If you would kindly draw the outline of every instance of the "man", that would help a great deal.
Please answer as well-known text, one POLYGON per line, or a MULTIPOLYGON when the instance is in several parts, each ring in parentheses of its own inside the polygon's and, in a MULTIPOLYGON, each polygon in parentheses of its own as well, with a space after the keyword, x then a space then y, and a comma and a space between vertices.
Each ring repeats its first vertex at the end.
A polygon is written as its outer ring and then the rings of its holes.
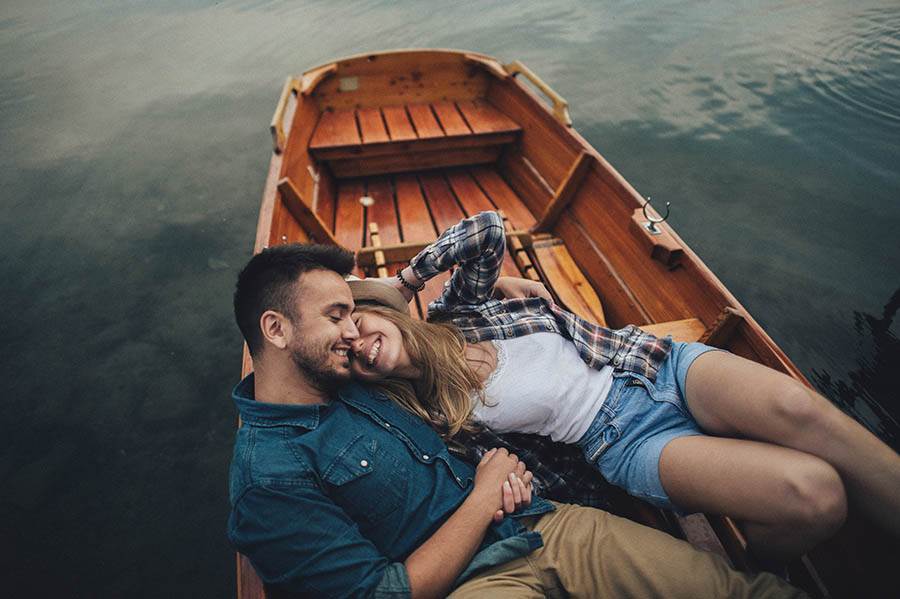
POLYGON ((501 449, 487 453, 476 468, 450 454, 438 435, 420 420, 365 387, 349 381, 349 349, 359 334, 350 317, 355 303, 344 278, 353 267, 353 255, 336 247, 291 245, 266 249, 252 259, 240 274, 235 294, 235 316, 253 357, 255 371, 236 387, 233 396, 242 417, 231 468, 229 538, 238 550, 247 555, 266 584, 278 589, 313 596, 391 597, 490 596, 665 596, 669 597, 796 596, 800 593, 767 574, 751 577, 731 571, 722 560, 661 533, 597 510, 531 498, 528 486, 530 475, 516 457, 501 449))

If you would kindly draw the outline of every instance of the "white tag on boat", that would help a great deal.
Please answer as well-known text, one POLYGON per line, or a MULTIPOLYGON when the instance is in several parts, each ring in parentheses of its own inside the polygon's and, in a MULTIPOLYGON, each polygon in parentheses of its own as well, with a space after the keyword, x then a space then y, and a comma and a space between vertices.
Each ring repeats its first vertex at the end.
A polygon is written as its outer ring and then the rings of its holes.
POLYGON ((339 78, 339 90, 343 92, 344 91, 354 91, 358 89, 358 76, 353 76, 351 77, 343 77, 339 78))

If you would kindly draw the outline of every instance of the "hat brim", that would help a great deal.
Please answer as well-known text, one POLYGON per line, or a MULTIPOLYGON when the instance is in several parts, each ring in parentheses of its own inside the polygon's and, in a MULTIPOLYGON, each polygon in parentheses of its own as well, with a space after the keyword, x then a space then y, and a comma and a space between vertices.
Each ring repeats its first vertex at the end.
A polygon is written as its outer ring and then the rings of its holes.
POLYGON ((410 316, 409 304, 399 290, 381 281, 364 279, 352 279, 347 281, 356 304, 371 305, 377 305, 395 310, 410 316))

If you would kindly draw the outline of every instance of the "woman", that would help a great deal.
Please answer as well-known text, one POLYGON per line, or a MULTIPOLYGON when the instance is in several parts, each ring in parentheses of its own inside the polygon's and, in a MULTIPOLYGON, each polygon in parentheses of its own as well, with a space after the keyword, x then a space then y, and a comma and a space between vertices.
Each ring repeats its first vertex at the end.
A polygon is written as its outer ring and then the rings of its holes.
POLYGON ((610 482, 658 506, 688 512, 699 511, 729 515, 743 522, 747 537, 757 552, 778 560, 798 555, 834 532, 845 521, 847 492, 870 516, 896 534, 900 533, 900 456, 818 394, 785 375, 729 353, 697 343, 684 344, 654 337, 633 326, 614 331, 589 323, 555 305, 543 286, 519 279, 497 278, 506 248, 502 221, 496 213, 486 212, 460 222, 414 258, 389 285, 396 290, 370 298, 371 282, 354 287, 359 307, 354 317, 361 336, 353 343, 351 368, 356 378, 380 382, 390 396, 429 421, 448 438, 477 421, 497 431, 535 433, 580 446, 586 458, 610 482), (440 298, 429 305, 429 323, 411 319, 406 304, 429 278, 458 265, 440 298))

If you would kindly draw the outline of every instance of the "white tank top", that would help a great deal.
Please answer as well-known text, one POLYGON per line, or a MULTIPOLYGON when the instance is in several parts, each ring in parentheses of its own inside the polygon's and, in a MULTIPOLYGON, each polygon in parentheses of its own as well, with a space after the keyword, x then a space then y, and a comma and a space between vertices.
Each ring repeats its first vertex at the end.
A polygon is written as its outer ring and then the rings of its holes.
POLYGON ((605 400, 612 384, 613 367, 606 366, 599 370, 590 368, 580 357, 574 344, 562 335, 550 332, 539 332, 515 338, 493 341, 497 354, 497 366, 485 382, 484 394, 487 406, 476 399, 473 414, 475 418, 497 432, 518 432, 545 435, 558 442, 575 443, 584 435, 605 400))

